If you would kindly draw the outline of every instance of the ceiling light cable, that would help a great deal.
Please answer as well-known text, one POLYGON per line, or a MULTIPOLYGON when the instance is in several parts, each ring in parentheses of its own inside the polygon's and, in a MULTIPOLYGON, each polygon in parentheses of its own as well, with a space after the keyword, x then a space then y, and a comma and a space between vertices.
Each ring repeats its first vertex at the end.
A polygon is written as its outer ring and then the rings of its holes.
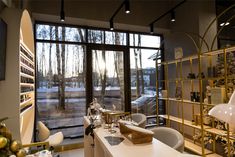
POLYGON ((125 13, 128 14, 130 13, 130 4, 129 0, 125 0, 125 13))
POLYGON ((109 24, 110 22, 110 30, 114 30, 113 24, 114 26, 113 22, 114 18, 118 13, 123 6, 125 5, 125 13, 128 13, 126 14, 130 13, 130 4, 129 0, 124 0, 120 6, 119 6, 110 19, 109 24))
POLYGON ((114 30, 113 21, 111 18, 110 23, 110 30, 114 30))
POLYGON ((171 12, 171 22, 175 22, 176 21, 175 16, 175 11, 173 9, 171 12))
POLYGON ((60 17, 60 21, 63 22, 65 21, 65 17, 64 6, 64 0, 61 0, 61 6, 60 17))
POLYGON ((154 32, 154 28, 153 24, 150 24, 150 34, 153 34, 154 32))

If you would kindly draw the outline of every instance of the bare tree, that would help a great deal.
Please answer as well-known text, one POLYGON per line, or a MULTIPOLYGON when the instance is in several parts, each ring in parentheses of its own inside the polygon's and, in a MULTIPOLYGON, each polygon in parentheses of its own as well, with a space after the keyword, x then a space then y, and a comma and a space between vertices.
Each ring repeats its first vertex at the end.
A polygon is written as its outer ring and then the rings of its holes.
MULTIPOLYGON (((61 100, 60 108, 64 110, 65 110, 65 44, 62 44, 61 47, 62 47, 61 56, 62 69, 61 78, 60 84, 61 92, 60 98, 61 100)), ((62 41, 65 41, 65 27, 62 27, 62 41)))
MULTIPOLYGON (((83 66, 83 70, 82 73, 83 77, 82 75, 84 86, 86 83, 86 79, 85 75, 86 71, 86 65, 85 67, 86 63, 86 54, 85 56, 86 46, 85 45, 81 45, 83 50, 83 64, 82 62, 83 66)), ((78 28, 77 29, 77 30, 79 34, 79 36, 81 40, 81 42, 86 42, 85 37, 82 32, 82 29, 78 28)), ((79 68, 78 69, 79 71, 79 68)), ((78 76, 79 78, 79 75, 78 76)))
MULTIPOLYGON (((63 59, 64 55, 63 53, 65 49, 63 44, 62 49, 62 51, 60 51, 60 47, 59 46, 61 45, 57 44, 56 45, 56 50, 57 66, 58 84, 58 91, 59 107, 61 109, 65 109, 65 105, 64 90, 64 75, 63 77, 64 71, 64 66, 63 68, 64 63, 63 59), (62 68, 62 73, 61 70, 61 66, 62 68)), ((55 33, 56 40, 59 40, 59 35, 58 37, 59 32, 58 30, 58 26, 56 26, 55 29, 56 35, 55 33)), ((63 32, 64 32, 62 28, 62 36, 64 35, 63 32)))
MULTIPOLYGON (((52 43, 50 43, 49 46, 49 64, 48 79, 48 88, 52 88, 52 82, 53 78, 52 69, 52 61, 51 57, 52 53, 51 55, 52 51, 52 43)), ((49 28, 50 34, 50 40, 52 40, 53 36, 53 31, 52 33, 53 29, 52 31, 53 27, 54 26, 50 26, 50 30, 49 28)))
MULTIPOLYGON (((138 64, 138 60, 137 56, 138 58, 138 53, 136 49, 134 49, 135 64, 136 72, 136 96, 137 98, 140 97, 139 81, 139 72, 138 64)), ((135 35, 133 35, 133 45, 135 45, 135 35)))
MULTIPOLYGON (((140 48, 139 50, 139 57, 140 69, 139 70, 141 78, 141 93, 144 94, 144 79, 143 75, 142 62, 142 52, 140 48)), ((142 46, 141 45, 141 37, 139 33, 138 35, 138 47, 142 46)))
MULTIPOLYGON (((123 61, 123 57, 122 53, 118 52, 115 52, 116 55, 113 56, 115 56, 114 61, 115 59, 115 69, 117 73, 117 77, 120 88, 120 92, 121 102, 122 105, 120 106, 122 107, 121 110, 125 109, 124 108, 124 70, 123 61)), ((120 45, 121 40, 120 35, 118 32, 115 32, 115 43, 116 45, 120 45)))
POLYGON ((101 102, 104 103, 104 99, 106 86, 107 75, 106 60, 106 55, 104 50, 102 50, 102 59, 104 63, 104 69, 102 69, 101 78, 101 88, 102 86, 101 91, 101 102))

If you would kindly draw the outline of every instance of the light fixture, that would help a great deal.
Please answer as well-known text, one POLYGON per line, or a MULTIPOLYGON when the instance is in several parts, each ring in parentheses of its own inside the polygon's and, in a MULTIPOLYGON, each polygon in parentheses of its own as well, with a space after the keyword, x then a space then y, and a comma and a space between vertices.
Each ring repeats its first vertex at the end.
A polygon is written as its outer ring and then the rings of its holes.
POLYGON ((110 23, 110 30, 114 30, 113 24, 113 20, 111 18, 110 23))
POLYGON ((173 9, 171 12, 171 22, 175 22, 175 11, 173 9))
POLYGON ((230 24, 229 22, 224 22, 220 23, 221 28, 222 26, 226 26, 230 24))
POLYGON ((154 32, 154 28, 153 24, 150 24, 150 34, 153 34, 154 32))
POLYGON ((110 30, 114 30, 113 24, 113 20, 123 6, 125 5, 125 11, 127 14, 130 13, 130 4, 129 0, 124 0, 114 13, 110 19, 109 23, 110 21, 110 30))
POLYGON ((125 0, 125 13, 129 14, 130 12, 130 4, 129 0, 125 0))
POLYGON ((229 104, 220 104, 215 106, 210 110, 208 114, 218 119, 219 120, 220 120, 229 124, 230 130, 231 131, 234 133, 235 133, 235 91, 234 91, 228 103, 229 104))
POLYGON ((65 17, 64 8, 64 0, 61 0, 61 6, 60 17, 60 21, 63 22, 65 21, 65 17))

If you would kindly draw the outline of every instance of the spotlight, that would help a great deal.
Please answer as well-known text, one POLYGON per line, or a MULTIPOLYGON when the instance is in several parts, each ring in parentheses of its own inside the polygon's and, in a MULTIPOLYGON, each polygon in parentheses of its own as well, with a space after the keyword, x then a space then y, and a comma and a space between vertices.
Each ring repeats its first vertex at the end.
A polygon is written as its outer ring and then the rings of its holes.
POLYGON ((171 22, 175 22, 175 11, 171 11, 171 22))
POLYGON ((61 6, 60 17, 60 21, 63 22, 65 21, 65 17, 64 8, 64 0, 61 0, 61 6))
POLYGON ((110 20, 110 30, 114 30, 113 24, 113 20, 110 20))
POLYGON ((150 34, 153 34, 154 32, 154 27, 152 23, 150 26, 150 34))
POLYGON ((64 11, 61 11, 60 14, 60 21, 63 22, 65 21, 65 16, 64 11))
POLYGON ((130 4, 129 0, 125 0, 125 13, 129 14, 130 12, 130 4))
POLYGON ((222 26, 226 26, 230 24, 229 22, 225 22, 227 23, 224 22, 222 23, 220 23, 221 28, 222 26))

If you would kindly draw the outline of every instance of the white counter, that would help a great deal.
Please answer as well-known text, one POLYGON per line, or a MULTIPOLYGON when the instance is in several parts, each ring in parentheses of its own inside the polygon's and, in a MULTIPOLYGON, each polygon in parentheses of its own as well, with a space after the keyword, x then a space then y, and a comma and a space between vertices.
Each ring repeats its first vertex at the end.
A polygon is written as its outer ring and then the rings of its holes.
MULTIPOLYGON (((95 134, 95 145, 94 150, 90 150, 94 148, 92 148, 87 140, 90 140, 87 138, 91 138, 84 135, 84 151, 85 157, 174 157, 181 156, 181 153, 172 148, 153 138, 153 139, 152 143, 140 144, 134 144, 126 138, 120 133, 118 129, 116 133, 112 134, 106 129, 99 127, 101 128, 96 128, 94 132, 95 134), (103 138, 107 136, 112 136, 123 137, 124 139, 119 145, 111 146, 105 138, 103 138)), ((85 123, 89 122, 87 118, 85 116, 84 121, 84 128, 88 125, 85 123)))

